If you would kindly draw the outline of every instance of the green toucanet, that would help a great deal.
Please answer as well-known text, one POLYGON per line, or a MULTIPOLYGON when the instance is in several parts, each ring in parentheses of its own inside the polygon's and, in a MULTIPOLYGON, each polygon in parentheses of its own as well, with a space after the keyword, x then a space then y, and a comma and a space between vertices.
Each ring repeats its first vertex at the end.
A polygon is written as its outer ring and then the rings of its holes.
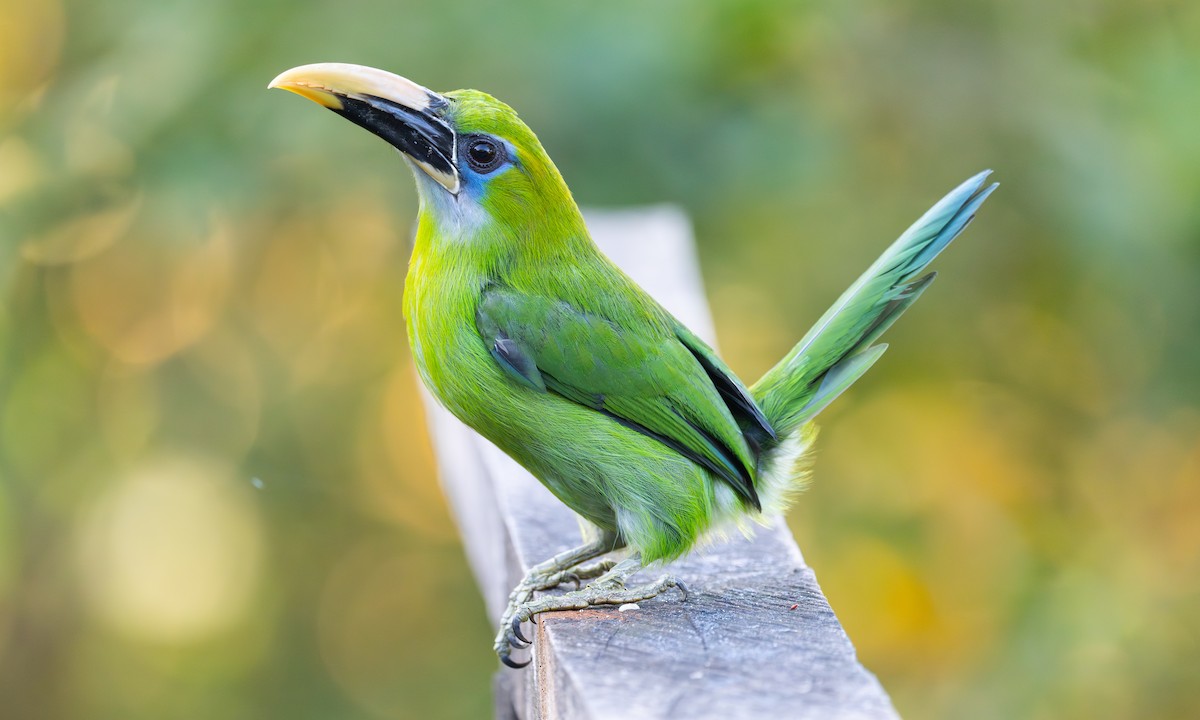
POLYGON ((646 564, 678 557, 711 532, 783 511, 802 484, 814 417, 874 363, 887 346, 874 343, 934 278, 918 274, 960 233, 993 189, 982 172, 953 190, 914 224, 840 297, 790 353, 748 388, 707 345, 650 297, 596 248, 564 180, 534 134, 507 105, 479 91, 463 90, 439 94, 388 72, 353 64, 304 65, 284 72, 270 84, 311 99, 390 142, 413 168, 420 200, 419 223, 404 294, 404 309, 414 362, 425 385, 446 408, 522 464, 559 498, 595 528, 584 544, 534 567, 513 592, 494 645, 502 661, 516 667, 509 649, 526 645, 519 624, 543 611, 644 600, 680 583, 668 576, 642 587, 626 586, 624 580, 646 564), (585 588, 535 599, 534 592, 574 580, 595 578, 585 588), (597 559, 621 548, 628 553, 618 562, 597 559))

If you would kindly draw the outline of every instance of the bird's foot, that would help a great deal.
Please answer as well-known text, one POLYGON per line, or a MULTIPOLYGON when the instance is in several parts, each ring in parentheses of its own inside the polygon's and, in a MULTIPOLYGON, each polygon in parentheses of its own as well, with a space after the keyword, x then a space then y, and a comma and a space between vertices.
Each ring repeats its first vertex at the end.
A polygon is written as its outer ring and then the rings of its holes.
POLYGON ((576 590, 580 589, 582 581, 600 577, 617 565, 616 560, 606 559, 591 563, 581 564, 570 570, 564 572, 559 580, 559 585, 573 581, 576 590))
POLYGON ((500 625, 501 629, 495 640, 494 647, 500 659, 505 665, 515 668, 525 667, 529 661, 518 663, 510 658, 510 649, 528 647, 531 643, 518 635, 512 635, 513 619, 517 614, 532 598, 535 592, 552 589, 567 583, 573 583, 579 589, 580 581, 600 576, 614 565, 614 561, 603 561, 550 572, 539 572, 535 567, 514 589, 510 595, 506 609, 502 615, 500 625))
MULTIPOLYGON (((580 589, 561 594, 534 599, 527 598, 505 613, 494 644, 494 648, 501 661, 510 667, 521 668, 530 662, 518 663, 511 659, 511 649, 528 647, 532 642, 521 632, 521 624, 531 620, 540 613, 565 610, 580 610, 599 605, 621 605, 648 600, 672 588, 678 589, 686 601, 688 594, 687 586, 673 576, 665 575, 650 583, 631 587, 626 586, 625 580, 641 568, 640 559, 633 557, 611 566, 592 583, 580 589)), ((594 571, 603 563, 597 563, 579 570, 594 571)))
MULTIPOLYGON (((555 588, 563 584, 573 582, 578 589, 580 581, 600 576, 614 568, 616 561, 604 560, 592 563, 586 562, 612 549, 612 541, 602 540, 567 551, 531 568, 510 594, 507 606, 501 618, 501 628, 511 627, 512 619, 520 608, 532 598, 535 592, 555 588)), ((510 647, 527 647, 529 643, 520 641, 513 637, 506 637, 502 632, 497 637, 494 646, 502 662, 513 668, 523 667, 529 663, 516 663, 509 658, 510 647)))

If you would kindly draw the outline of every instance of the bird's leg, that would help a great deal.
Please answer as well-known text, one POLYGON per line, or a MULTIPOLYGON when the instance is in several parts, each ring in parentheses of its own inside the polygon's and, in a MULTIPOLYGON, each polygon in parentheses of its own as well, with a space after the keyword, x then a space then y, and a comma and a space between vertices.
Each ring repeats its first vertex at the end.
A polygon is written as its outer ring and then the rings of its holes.
POLYGON ((521 640, 514 634, 512 620, 518 609, 532 597, 534 592, 553 588, 565 582, 577 582, 602 574, 613 567, 612 561, 602 561, 585 565, 580 565, 624 545, 609 534, 605 534, 580 546, 560 553, 530 569, 522 580, 511 592, 507 607, 502 616, 499 631, 493 647, 503 663, 512 667, 522 667, 529 662, 518 664, 511 660, 509 656, 511 647, 525 647, 530 643, 521 640))
POLYGON ((610 558, 590 563, 577 565, 574 569, 565 573, 563 582, 575 582, 575 589, 580 589, 580 583, 584 580, 588 580, 599 577, 613 568, 618 562, 610 558))
MULTIPOLYGON (((511 627, 507 632, 501 627, 501 635, 511 644, 521 646, 530 644, 520 631, 520 624, 530 620, 539 613, 564 610, 578 610, 597 605, 619 605, 651 599, 671 588, 677 588, 686 600, 688 592, 686 586, 674 576, 665 575, 650 583, 631 587, 626 586, 626 580, 642 569, 640 554, 634 554, 612 566, 594 581, 583 588, 562 594, 527 600, 521 603, 511 617, 511 627)), ((498 648, 502 661, 506 658, 505 652, 498 648)), ((596 563, 589 570, 602 564, 596 563)))
MULTIPOLYGON (((650 599, 671 588, 678 588, 686 600, 688 588, 674 576, 665 575, 650 583, 631 587, 626 585, 626 580, 643 568, 640 555, 636 553, 613 565, 593 582, 581 589, 558 595, 549 596, 524 602, 514 615, 514 620, 518 623, 527 621, 539 613, 571 609, 582 609, 596 605, 624 604, 650 599)), ((587 569, 600 566, 604 563, 597 563, 587 569)))

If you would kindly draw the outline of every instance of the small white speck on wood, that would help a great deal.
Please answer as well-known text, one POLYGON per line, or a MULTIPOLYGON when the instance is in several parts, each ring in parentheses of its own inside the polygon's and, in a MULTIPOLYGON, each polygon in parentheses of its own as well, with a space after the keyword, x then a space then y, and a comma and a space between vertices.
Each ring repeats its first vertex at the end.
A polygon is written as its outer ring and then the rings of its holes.
MULTIPOLYGON (((738 538, 692 554, 661 569, 645 570, 633 583, 663 571, 676 575, 689 586, 688 601, 671 592, 643 603, 632 617, 622 616, 628 606, 545 616, 536 623, 532 665, 521 672, 500 668, 495 684, 497 717, 525 720, 560 718, 575 720, 780 717, 797 720, 821 718, 890 719, 899 717, 875 677, 858 663, 854 649, 781 519, 748 540, 738 538)), ((441 482, 462 533, 465 548, 493 622, 498 622, 510 589, 530 566, 581 541, 575 516, 514 461, 453 418, 426 396, 441 482)), ((662 206, 642 209, 586 213, 593 236, 603 250, 672 313, 710 343, 714 340, 687 218, 677 208, 662 206)), ((480 646, 490 646, 491 637, 479 637, 480 646)))
POLYGON ((619 612, 635 611, 640 609, 639 605, 635 603, 626 603, 619 606, 618 609, 619 612))

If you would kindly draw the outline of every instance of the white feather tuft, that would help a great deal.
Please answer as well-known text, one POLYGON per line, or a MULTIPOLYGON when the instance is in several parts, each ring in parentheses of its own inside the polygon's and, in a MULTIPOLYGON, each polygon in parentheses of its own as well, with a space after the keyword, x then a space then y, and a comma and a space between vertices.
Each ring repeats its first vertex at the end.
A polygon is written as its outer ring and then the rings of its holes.
POLYGON ((808 485, 811 475, 812 450, 817 433, 816 425, 809 423, 802 426, 764 456, 756 486, 763 509, 761 513, 747 513, 741 501, 730 487, 724 483, 715 483, 714 523, 696 545, 703 546, 727 538, 731 528, 748 537, 752 536, 756 525, 767 526, 775 516, 782 514, 808 485))

